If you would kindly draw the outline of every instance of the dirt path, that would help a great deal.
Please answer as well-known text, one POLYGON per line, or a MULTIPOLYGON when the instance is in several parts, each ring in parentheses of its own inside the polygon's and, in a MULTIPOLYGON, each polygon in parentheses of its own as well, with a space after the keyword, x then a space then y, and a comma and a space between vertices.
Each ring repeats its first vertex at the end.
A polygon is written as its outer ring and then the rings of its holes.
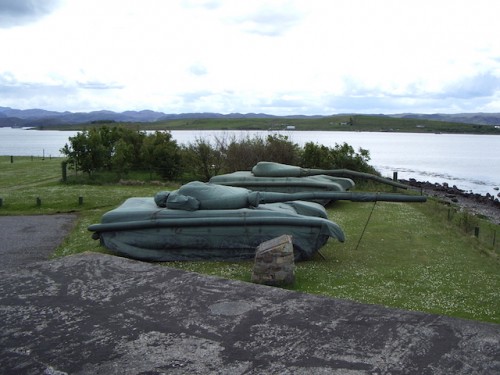
POLYGON ((77 216, 73 214, 59 214, 55 215, 9 216, 0 216, 0 255, 2 259, 0 263, 0 269, 3 269, 26 265, 36 261, 47 260, 56 247, 61 243, 74 226, 77 216))

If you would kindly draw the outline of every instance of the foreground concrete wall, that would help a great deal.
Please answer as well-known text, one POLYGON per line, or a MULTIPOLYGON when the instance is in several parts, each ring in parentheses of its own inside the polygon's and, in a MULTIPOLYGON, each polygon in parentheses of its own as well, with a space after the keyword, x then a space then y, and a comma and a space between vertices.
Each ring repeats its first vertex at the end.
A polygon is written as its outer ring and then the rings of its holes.
POLYGON ((375 374, 396 373, 427 374, 500 374, 500 326, 419 313, 403 311, 292 292, 270 287, 214 278, 107 255, 89 253, 0 272, 0 367, 5 374, 158 374, 254 374, 269 373, 292 374, 375 374))

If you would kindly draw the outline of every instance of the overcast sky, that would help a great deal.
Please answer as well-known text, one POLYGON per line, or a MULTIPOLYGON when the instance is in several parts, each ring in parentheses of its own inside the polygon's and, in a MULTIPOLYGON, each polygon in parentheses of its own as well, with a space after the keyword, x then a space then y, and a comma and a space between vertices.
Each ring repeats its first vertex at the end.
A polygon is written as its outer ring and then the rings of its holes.
POLYGON ((150 109, 170 113, 195 112, 259 112, 280 115, 298 114, 375 113, 414 113, 500 112, 500 0, 490 0, 169 0, 0 0, 0 106, 24 109, 33 108, 73 112, 106 109, 117 111, 150 109))

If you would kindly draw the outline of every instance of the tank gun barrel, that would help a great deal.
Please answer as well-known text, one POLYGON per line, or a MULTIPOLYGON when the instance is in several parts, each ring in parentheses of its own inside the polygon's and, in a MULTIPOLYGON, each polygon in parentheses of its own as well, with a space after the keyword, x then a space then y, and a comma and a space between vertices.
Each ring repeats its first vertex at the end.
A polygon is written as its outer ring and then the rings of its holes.
POLYGON ((373 202, 377 201, 396 202, 426 202, 427 198, 426 196, 407 195, 390 193, 342 192, 303 192, 288 194, 284 193, 266 192, 258 192, 250 193, 250 196, 256 194, 258 198, 251 198, 252 202, 257 200, 260 204, 282 202, 298 200, 329 199, 333 201, 340 200, 346 200, 354 202, 373 202))

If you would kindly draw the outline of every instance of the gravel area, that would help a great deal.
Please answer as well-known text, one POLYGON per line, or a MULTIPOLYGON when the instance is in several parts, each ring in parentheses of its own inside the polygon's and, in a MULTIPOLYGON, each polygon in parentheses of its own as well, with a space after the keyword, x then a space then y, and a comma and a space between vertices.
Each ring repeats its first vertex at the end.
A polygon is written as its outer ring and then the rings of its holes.
POLYGON ((0 216, 0 255, 3 259, 0 263, 0 269, 9 269, 38 261, 47 260, 55 249, 64 239, 73 227, 77 217, 75 214, 58 214, 56 215, 8 216, 0 216))

